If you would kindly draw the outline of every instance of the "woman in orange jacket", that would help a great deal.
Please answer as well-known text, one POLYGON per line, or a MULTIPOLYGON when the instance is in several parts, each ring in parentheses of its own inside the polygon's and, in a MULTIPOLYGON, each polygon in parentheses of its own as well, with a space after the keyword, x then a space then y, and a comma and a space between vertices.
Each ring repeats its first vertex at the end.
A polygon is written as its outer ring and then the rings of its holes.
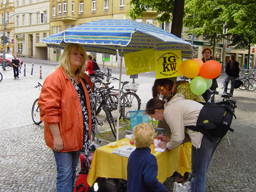
POLYGON ((94 103, 92 95, 92 83, 89 78, 84 72, 83 69, 88 58, 84 49, 80 44, 68 44, 60 58, 59 66, 45 79, 38 102, 39 103, 41 120, 44 121, 44 136, 47 146, 52 149, 55 157, 57 168, 57 177, 56 188, 57 192, 72 192, 75 179, 76 168, 78 163, 80 151, 84 150, 85 154, 89 152, 90 141, 91 133, 95 131, 96 120, 95 116, 94 103))

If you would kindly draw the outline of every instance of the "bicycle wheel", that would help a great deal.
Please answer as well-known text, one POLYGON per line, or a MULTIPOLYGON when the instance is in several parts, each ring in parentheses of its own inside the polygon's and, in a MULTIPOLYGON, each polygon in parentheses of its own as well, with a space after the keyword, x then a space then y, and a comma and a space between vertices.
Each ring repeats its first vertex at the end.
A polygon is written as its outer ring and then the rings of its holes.
POLYGON ((255 91, 256 89, 256 80, 252 78, 249 78, 248 80, 249 84, 248 89, 250 91, 255 91))
POLYGON ((120 100, 121 108, 121 117, 128 119, 130 118, 125 116, 128 111, 130 111, 140 110, 141 101, 139 97, 136 93, 132 92, 126 92, 125 94, 121 96, 120 100))
POLYGON ((106 105, 106 106, 103 107, 103 109, 106 115, 106 117, 112 132, 115 138, 116 138, 116 133, 115 122, 113 116, 112 116, 110 108, 106 105))
POLYGON ((3 76, 1 72, 0 75, 0 83, 3 79, 3 76))
POLYGON ((40 112, 38 103, 38 99, 36 99, 33 104, 32 107, 32 118, 33 122, 37 125, 41 124, 42 121, 40 119, 40 112))
POLYGON ((247 90, 249 85, 249 81, 247 79, 243 78, 244 79, 239 79, 241 80, 243 84, 238 88, 241 90, 247 90))
POLYGON ((97 115, 101 112, 102 106, 102 95, 98 92, 96 92, 95 95, 95 102, 96 110, 95 108, 96 112, 96 116, 97 115))

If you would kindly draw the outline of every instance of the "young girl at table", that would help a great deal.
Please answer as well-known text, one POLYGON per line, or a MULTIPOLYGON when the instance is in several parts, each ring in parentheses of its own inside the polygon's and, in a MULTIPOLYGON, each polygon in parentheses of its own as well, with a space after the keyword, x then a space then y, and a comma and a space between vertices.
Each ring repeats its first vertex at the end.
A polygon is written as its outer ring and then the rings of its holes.
MULTIPOLYGON (((185 137, 185 126, 196 126, 198 117, 201 110, 203 106, 201 103, 190 100, 184 99, 184 94, 178 93, 173 96, 171 100, 166 103, 158 98, 154 98, 148 101, 146 105, 146 113, 151 117, 162 122, 164 119, 169 126, 172 132, 171 139, 169 139, 162 137, 163 141, 157 145, 162 148, 166 148, 172 150, 179 146, 183 141, 185 137)), ((206 176, 208 167, 213 154, 221 139, 220 137, 214 137, 210 139, 205 135, 200 132, 192 131, 191 129, 187 129, 192 145, 192 173, 191 188, 191 192, 205 192, 206 186, 206 176)))
POLYGON ((147 123, 141 123, 134 127, 133 132, 133 139, 132 139, 136 146, 136 148, 130 155, 128 160, 127 171, 127 192, 166 192, 167 190, 165 186, 159 182, 156 177, 158 168, 157 163, 155 156, 151 152, 150 146, 153 142, 155 130, 154 130, 153 126, 147 123))

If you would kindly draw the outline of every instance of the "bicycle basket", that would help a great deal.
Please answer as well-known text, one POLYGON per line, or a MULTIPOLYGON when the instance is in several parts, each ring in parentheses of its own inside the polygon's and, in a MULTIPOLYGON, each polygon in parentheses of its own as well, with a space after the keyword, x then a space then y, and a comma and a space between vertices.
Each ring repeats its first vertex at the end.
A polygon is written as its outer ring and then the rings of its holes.
POLYGON ((124 88, 125 90, 138 91, 138 88, 139 84, 133 83, 132 84, 128 84, 124 85, 124 88))

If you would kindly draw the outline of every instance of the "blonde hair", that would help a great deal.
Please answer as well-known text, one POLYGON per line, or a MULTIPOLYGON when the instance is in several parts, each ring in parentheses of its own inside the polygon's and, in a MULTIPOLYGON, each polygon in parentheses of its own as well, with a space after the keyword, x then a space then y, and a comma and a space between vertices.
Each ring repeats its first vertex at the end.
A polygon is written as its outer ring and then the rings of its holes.
POLYGON ((132 139, 135 144, 137 148, 150 147, 151 143, 152 144, 154 137, 155 130, 154 129, 152 125, 148 123, 139 123, 141 124, 136 125, 133 130, 133 137, 132 139))
POLYGON ((75 73, 75 75, 80 75, 78 76, 83 77, 84 72, 83 68, 85 67, 87 59, 88 60, 89 60, 85 50, 82 45, 78 44, 70 43, 65 47, 64 51, 61 56, 59 62, 59 66, 56 68, 63 67, 65 73, 70 79, 70 71, 71 73, 69 58, 71 53, 76 49, 78 49, 80 53, 84 55, 84 59, 83 64, 79 67, 75 73))

